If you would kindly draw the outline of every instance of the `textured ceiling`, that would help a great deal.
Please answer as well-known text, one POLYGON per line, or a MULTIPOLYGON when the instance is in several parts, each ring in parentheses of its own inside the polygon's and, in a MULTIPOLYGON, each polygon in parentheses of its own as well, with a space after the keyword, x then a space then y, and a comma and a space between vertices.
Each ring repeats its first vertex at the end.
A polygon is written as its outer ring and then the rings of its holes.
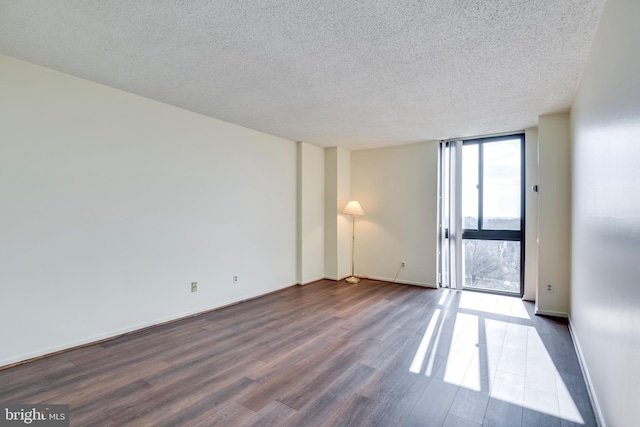
POLYGON ((355 149, 517 130, 536 125, 538 115, 569 109, 593 38, 604 0, 383 0, 359 1, 329 0, 191 0, 0 0, 0 52, 14 57, 260 131, 321 146, 337 145, 355 149))

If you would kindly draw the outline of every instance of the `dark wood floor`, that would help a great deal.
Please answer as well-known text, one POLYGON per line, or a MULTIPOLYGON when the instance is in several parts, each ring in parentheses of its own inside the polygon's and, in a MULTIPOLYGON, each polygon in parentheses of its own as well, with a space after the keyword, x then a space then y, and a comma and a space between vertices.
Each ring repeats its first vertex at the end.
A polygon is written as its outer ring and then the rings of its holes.
POLYGON ((567 325, 564 321, 532 315, 533 305, 512 297, 466 292, 454 292, 363 280, 359 285, 323 281, 303 287, 294 287, 227 308, 5 370, 0 371, 0 403, 70 403, 72 426, 267 426, 271 425, 296 426, 543 426, 596 425, 567 325))

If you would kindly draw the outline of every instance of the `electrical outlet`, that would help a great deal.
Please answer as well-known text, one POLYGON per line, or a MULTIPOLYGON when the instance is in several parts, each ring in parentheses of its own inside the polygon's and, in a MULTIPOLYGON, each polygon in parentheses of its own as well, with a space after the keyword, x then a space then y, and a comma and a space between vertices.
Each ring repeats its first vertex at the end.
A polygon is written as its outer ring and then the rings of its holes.
POLYGON ((197 286, 198 286, 197 282, 191 282, 191 292, 197 292, 197 286))
POLYGON ((237 275, 233 275, 233 281, 234 285, 236 283, 238 283, 239 279, 238 275, 236 274, 237 275))
POLYGON ((402 269, 406 268, 406 263, 405 261, 401 261, 401 268, 404 268, 402 269))
POLYGON ((549 293, 553 293, 554 291, 554 284, 552 283, 546 283, 546 291, 549 293))

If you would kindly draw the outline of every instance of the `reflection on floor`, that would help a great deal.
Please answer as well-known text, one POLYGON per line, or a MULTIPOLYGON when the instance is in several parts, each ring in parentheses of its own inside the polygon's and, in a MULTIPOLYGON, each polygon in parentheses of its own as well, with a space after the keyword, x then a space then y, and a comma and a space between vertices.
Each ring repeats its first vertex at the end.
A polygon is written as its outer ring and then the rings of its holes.
POLYGON ((226 308, 0 371, 0 402, 70 404, 72 425, 213 426, 344 426, 552 426, 597 425, 565 320, 533 316, 533 305, 517 298, 488 294, 431 289, 367 280, 355 285, 327 280, 303 287, 293 287, 226 308))
POLYGON ((578 362, 565 321, 541 317, 533 315, 533 304, 516 298, 483 293, 440 290, 440 297, 409 370, 434 378, 414 409, 408 424, 421 425, 421 420, 429 419, 434 404, 429 401, 437 394, 437 406, 450 408, 442 425, 564 426, 575 425, 596 425, 578 362))

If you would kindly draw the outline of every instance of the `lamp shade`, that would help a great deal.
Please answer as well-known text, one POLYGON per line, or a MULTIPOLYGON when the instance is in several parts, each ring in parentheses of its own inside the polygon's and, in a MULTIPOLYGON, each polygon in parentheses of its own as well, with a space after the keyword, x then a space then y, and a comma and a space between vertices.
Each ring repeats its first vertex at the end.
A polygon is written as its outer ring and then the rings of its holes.
POLYGON ((359 215, 365 215, 365 213, 360 205, 358 201, 350 201, 343 210, 342 213, 344 214, 361 216, 359 215))

